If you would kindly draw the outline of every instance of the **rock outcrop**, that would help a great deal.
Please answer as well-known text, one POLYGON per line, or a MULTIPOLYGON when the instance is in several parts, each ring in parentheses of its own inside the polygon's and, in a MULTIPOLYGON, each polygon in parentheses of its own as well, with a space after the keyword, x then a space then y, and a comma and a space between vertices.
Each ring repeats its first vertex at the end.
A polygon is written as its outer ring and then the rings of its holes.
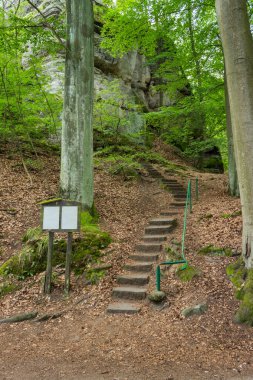
MULTIPOLYGON (((169 99, 165 96, 161 96, 155 89, 151 71, 143 55, 141 55, 136 51, 130 52, 120 59, 116 59, 111 56, 104 50, 100 47, 101 39, 100 33, 102 25, 99 21, 95 21, 95 33, 94 37, 95 45, 95 91, 99 91, 105 87, 105 83, 117 79, 122 92, 129 97, 129 102, 139 105, 143 112, 147 112, 155 110, 161 106, 165 106, 170 104, 169 99), (163 103, 161 105, 161 98, 163 103)), ((64 57, 60 52, 56 60, 49 57, 45 60, 44 65, 45 69, 51 78, 50 92, 55 93, 62 93, 64 80, 64 57)), ((65 0, 33 0, 34 5, 39 8, 45 17, 58 16, 64 11, 65 4, 65 0)), ((34 13, 36 17, 42 17, 36 15, 36 10, 28 4, 24 11, 27 13, 34 13)), ((132 119, 136 121, 136 126, 138 130, 141 124, 140 119, 137 115, 133 115, 132 119)), ((9 2, 12 7, 13 5, 13 0, 9 2)), ((101 4, 101 0, 95 1, 101 4)))

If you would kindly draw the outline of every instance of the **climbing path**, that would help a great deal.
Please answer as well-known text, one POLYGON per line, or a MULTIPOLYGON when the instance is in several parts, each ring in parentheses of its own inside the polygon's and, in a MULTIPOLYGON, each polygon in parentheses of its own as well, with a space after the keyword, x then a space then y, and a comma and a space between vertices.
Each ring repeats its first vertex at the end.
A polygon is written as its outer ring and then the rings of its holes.
POLYGON ((117 286, 112 291, 112 297, 114 302, 110 304, 107 309, 107 313, 120 313, 131 314, 139 312, 141 308, 141 300, 145 300, 147 293, 147 287, 153 267, 153 264, 157 262, 163 249, 163 245, 167 239, 167 236, 172 232, 176 225, 177 219, 174 217, 178 214, 178 209, 185 207, 186 191, 183 186, 178 183, 176 179, 167 179, 157 170, 147 163, 145 167, 153 178, 161 181, 172 193, 175 201, 171 203, 168 209, 161 212, 158 218, 151 219, 145 229, 145 233, 140 243, 136 245, 134 253, 130 257, 124 268, 124 273, 118 276, 117 281, 117 286))

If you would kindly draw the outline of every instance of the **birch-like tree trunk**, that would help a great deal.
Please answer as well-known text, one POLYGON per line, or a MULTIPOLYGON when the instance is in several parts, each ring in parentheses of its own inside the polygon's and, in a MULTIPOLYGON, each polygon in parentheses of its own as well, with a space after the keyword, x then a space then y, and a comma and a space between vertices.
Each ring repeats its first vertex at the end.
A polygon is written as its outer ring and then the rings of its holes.
POLYGON ((242 207, 243 223, 243 234, 242 251, 246 267, 253 268, 253 42, 248 17, 246 0, 216 0, 216 7, 222 42, 225 59, 227 83, 229 96, 232 124, 236 162, 242 207))
POLYGON ((65 69, 65 84, 64 105, 62 135, 61 172, 61 192, 63 197, 75 201, 81 202, 83 209, 90 209, 93 204, 93 143, 92 120, 94 76, 94 25, 93 6, 91 0, 66 0, 67 20, 67 45, 65 69))
POLYGON ((226 71, 225 74, 224 82, 225 88, 225 95, 226 117, 226 126, 228 145, 228 167, 229 187, 229 191, 230 195, 238 197, 240 196, 239 187, 238 177, 237 172, 235 156, 234 147, 232 124, 230 109, 230 104, 226 78, 226 71))

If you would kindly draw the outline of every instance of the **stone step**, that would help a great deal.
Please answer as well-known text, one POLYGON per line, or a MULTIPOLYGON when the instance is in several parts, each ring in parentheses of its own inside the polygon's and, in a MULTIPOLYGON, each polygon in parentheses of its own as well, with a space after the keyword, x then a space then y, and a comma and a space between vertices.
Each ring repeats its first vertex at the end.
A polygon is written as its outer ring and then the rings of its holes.
POLYGON ((186 202, 174 202, 170 203, 170 206, 180 207, 184 207, 186 202))
POLYGON ((113 288, 112 293, 113 297, 115 297, 123 299, 134 299, 138 300, 146 298, 147 289, 138 287, 130 286, 121 286, 123 287, 119 287, 113 288))
POLYGON ((184 187, 180 184, 175 182, 176 183, 168 182, 164 182, 163 180, 163 184, 170 187, 182 187, 180 188, 184 187))
POLYGON ((143 240, 145 242, 163 242, 167 240, 167 237, 163 235, 144 235, 143 240))
POLYGON ((127 314, 134 314, 139 312, 141 308, 140 307, 139 305, 136 305, 128 303, 121 303, 117 303, 108 304, 110 305, 107 307, 107 313, 114 314, 118 314, 122 313, 127 314))
POLYGON ((176 219, 170 218, 158 218, 150 220, 150 222, 149 222, 151 226, 159 226, 174 225, 176 223, 176 219))
POLYGON ((169 211, 163 211, 159 214, 162 216, 176 216, 177 214, 177 212, 169 211))
POLYGON ((143 274, 138 273, 134 274, 123 274, 117 277, 117 281, 119 284, 128 285, 144 285, 148 284, 149 280, 149 276, 147 274, 143 274))
POLYGON ((148 235, 160 235, 164 234, 165 235, 169 233, 169 232, 173 230, 173 226, 171 225, 164 225, 162 226, 149 226, 145 228, 145 234, 148 235))
POLYGON ((142 253, 144 254, 134 254, 129 256, 130 259, 139 262, 152 262, 152 263, 157 261, 159 257, 159 254, 152 253, 146 254, 142 253))
POLYGON ((178 185, 177 186, 167 185, 168 188, 173 192, 177 191, 178 192, 183 192, 185 191, 184 188, 178 185))
POLYGON ((126 263, 124 267, 125 270, 136 272, 149 272, 151 271, 153 267, 152 263, 148 262, 129 262, 131 263, 126 263))
POLYGON ((143 243, 141 244, 137 244, 135 248, 136 250, 136 251, 148 253, 149 252, 160 252, 162 250, 162 246, 161 244, 147 243, 143 243))

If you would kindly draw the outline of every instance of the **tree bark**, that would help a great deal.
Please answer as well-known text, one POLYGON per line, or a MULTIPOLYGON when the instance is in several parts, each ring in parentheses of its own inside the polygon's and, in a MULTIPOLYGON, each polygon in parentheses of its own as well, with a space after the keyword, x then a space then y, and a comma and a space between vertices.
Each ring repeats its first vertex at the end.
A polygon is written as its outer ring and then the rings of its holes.
POLYGON ((226 78, 226 70, 224 73, 225 96, 226 118, 226 128, 227 132, 228 148, 228 166, 229 188, 229 192, 231 196, 234 196, 239 197, 240 195, 238 178, 236 164, 234 148, 233 136, 232 125, 230 110, 230 104, 226 78))
POLYGON ((247 268, 253 268, 253 43, 247 11, 247 7, 246 0, 216 0, 216 9, 221 36, 225 59, 227 81, 230 104, 235 153, 242 207, 243 225, 242 253, 247 268))
POLYGON ((91 0, 66 0, 67 18, 67 45, 65 69, 65 84, 64 105, 62 135, 61 172, 61 193, 64 198, 80 202, 82 205, 83 209, 91 209, 93 202, 93 143, 92 120, 94 76, 94 25, 93 6, 91 0))

